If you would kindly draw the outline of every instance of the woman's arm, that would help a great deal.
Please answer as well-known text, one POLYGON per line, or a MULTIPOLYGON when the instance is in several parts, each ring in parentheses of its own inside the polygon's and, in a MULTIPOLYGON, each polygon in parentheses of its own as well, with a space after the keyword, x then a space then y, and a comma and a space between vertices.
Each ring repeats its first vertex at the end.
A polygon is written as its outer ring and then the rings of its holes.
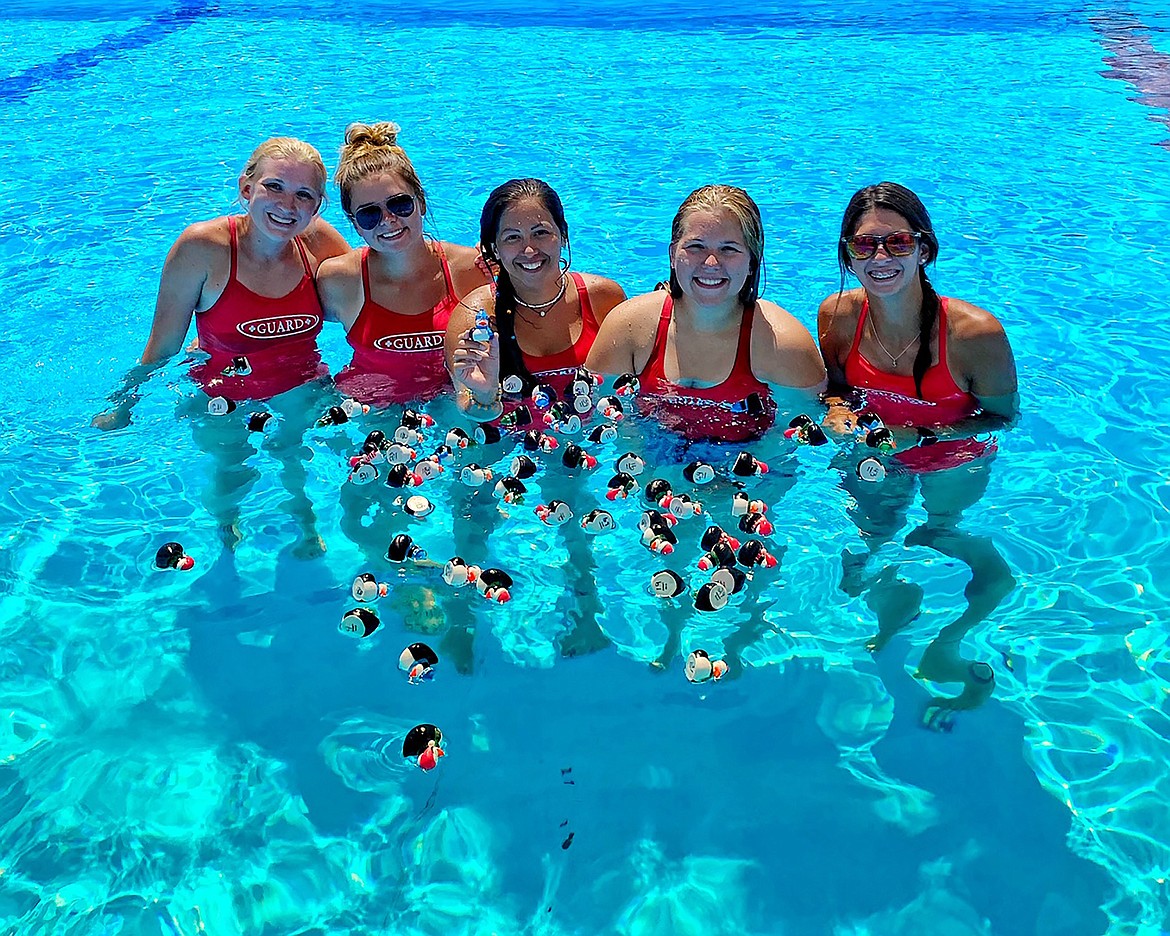
POLYGON ((601 325, 612 310, 626 300, 626 296, 620 285, 611 279, 591 274, 581 274, 586 287, 594 317, 601 325))
POLYGON ((1014 357, 1004 328, 995 316, 982 308, 957 300, 949 300, 948 362, 965 380, 971 393, 978 399, 981 408, 985 413, 1010 419, 1018 413, 1018 385, 1014 357))
POLYGON ((340 232, 329 222, 318 216, 312 220, 302 237, 306 247, 318 263, 330 258, 343 255, 352 249, 340 232))
POLYGON ((354 250, 322 262, 318 268, 315 283, 325 320, 341 323, 347 333, 355 323, 364 301, 364 294, 361 271, 361 251, 354 250))
POLYGON ((614 376, 641 372, 652 349, 657 320, 657 313, 662 308, 662 297, 654 292, 632 298, 618 304, 606 314, 587 358, 586 367, 595 373, 614 376))
POLYGON ((441 242, 447 258, 456 295, 460 297, 467 296, 475 290, 492 282, 488 265, 482 259, 477 249, 447 242, 441 242))
POLYGON ((494 315, 494 297, 489 287, 483 286, 464 298, 451 314, 444 340, 445 359, 456 393, 456 403, 460 410, 475 420, 485 421, 497 418, 502 410, 500 383, 500 364, 499 341, 494 315), (476 318, 487 315, 492 332, 491 340, 485 342, 472 339, 471 332, 476 323, 476 318))
POLYGON ((773 303, 761 300, 757 307, 760 314, 756 316, 752 336, 752 366, 757 378, 776 388, 804 391, 811 394, 818 394, 826 388, 826 371, 821 353, 808 330, 792 315, 773 303))

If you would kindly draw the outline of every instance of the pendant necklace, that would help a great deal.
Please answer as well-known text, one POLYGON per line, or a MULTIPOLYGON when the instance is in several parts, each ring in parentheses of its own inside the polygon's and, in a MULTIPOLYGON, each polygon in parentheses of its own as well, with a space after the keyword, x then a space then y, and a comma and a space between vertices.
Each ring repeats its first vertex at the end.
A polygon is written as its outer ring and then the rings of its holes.
POLYGON ((530 303, 523 300, 516 294, 516 302, 520 305, 536 313, 537 316, 543 319, 547 314, 562 298, 566 292, 567 280, 563 272, 560 281, 560 287, 558 292, 554 298, 546 302, 530 303))
POLYGON ((920 335, 915 335, 907 345, 896 355, 892 354, 886 347, 878 334, 875 324, 871 318, 870 322, 872 335, 877 342, 880 348, 891 360, 892 366, 896 367, 899 359, 906 354, 913 345, 919 341, 920 335))

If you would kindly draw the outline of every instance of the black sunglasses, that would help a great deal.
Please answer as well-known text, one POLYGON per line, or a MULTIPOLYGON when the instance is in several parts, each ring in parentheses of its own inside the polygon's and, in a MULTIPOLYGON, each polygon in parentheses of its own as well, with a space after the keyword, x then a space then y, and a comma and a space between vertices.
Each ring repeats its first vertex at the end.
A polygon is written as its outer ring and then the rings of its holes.
POLYGON ((371 231, 378 227, 384 216, 384 210, 400 218, 407 218, 413 214, 416 206, 414 197, 410 194, 402 193, 388 198, 382 203, 367 204, 355 209, 352 216, 356 225, 363 231, 371 231))

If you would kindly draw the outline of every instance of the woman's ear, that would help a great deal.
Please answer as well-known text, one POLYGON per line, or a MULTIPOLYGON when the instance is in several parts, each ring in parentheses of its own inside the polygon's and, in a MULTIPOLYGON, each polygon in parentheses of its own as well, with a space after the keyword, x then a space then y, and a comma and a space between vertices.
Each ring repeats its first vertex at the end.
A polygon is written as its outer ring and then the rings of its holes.
POLYGON ((246 204, 250 199, 252 192, 252 185, 245 175, 241 174, 238 180, 239 196, 240 201, 246 204))

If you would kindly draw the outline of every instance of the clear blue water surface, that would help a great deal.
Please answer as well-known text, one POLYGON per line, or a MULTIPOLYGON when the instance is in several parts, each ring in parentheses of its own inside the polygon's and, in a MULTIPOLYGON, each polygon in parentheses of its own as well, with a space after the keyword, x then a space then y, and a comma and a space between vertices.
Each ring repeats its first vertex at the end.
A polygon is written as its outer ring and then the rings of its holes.
MULTIPOLYGON (((700 8, 670 4, 365 4, 351 10, 238 3, 8 4, 0 16, 0 274, 6 287, 0 364, 0 934, 741 933, 1158 934, 1168 927, 1170 862, 1167 608, 1170 343, 1166 323, 1170 22, 1154 5, 1031 3, 700 8), (937 514, 904 478, 889 486, 863 520, 830 451, 793 448, 777 434, 754 448, 774 469, 754 490, 771 502, 781 563, 715 616, 655 603, 642 588, 662 561, 635 544, 636 503, 615 508, 623 530, 589 550, 582 537, 443 480, 428 492, 442 507, 424 521, 407 521, 387 496, 345 486, 344 454, 379 420, 307 433, 307 482, 328 552, 301 559, 277 459, 264 444, 241 449, 242 544, 225 552, 202 495, 218 478, 182 361, 152 377, 128 429, 103 435, 88 426, 145 342, 161 258, 185 224, 233 210, 236 173, 258 140, 281 133, 311 140, 333 164, 346 122, 393 118, 431 196, 435 235, 471 244, 485 193, 509 176, 543 176, 565 199, 577 268, 614 276, 632 295, 662 278, 670 217, 686 192, 711 180, 744 185, 763 207, 768 295, 813 328, 817 302, 839 286, 833 244, 844 202, 858 186, 891 177, 923 196, 943 244, 935 284, 990 309, 1006 324, 1019 364, 1023 413, 987 474, 960 475, 959 486, 988 485, 961 517, 937 514), (441 561, 456 550, 514 571, 516 599, 501 608, 443 586, 433 569, 392 567, 379 558, 391 533, 406 528, 441 561), (944 733, 921 727, 931 696, 959 696, 964 684, 914 678, 933 658, 991 663, 995 692, 944 733), (369 569, 393 585, 377 635, 358 644, 336 633, 354 574, 369 569), (397 757, 403 732, 419 721, 442 727, 450 755, 428 775, 397 757), (400 648, 424 638, 444 656, 435 682, 412 688, 395 669, 400 648), (690 686, 682 660, 698 646, 733 662, 724 683, 690 686), (155 548, 178 537, 199 564, 185 575, 149 571, 155 548), (898 631, 876 655, 864 644, 890 621, 898 631), (881 527, 869 558, 859 525, 881 527)), ((597 476, 573 481, 549 468, 539 493, 598 502, 616 445, 597 476)), ((671 446, 629 426, 620 445, 639 445, 681 486, 671 446)), ((729 484, 702 493, 715 519, 728 523, 729 484)), ((322 339, 334 369, 349 358, 338 328, 322 339)), ((504 467, 511 450, 499 445, 475 457, 504 467)), ((348 232, 335 198, 325 216, 348 232)))

